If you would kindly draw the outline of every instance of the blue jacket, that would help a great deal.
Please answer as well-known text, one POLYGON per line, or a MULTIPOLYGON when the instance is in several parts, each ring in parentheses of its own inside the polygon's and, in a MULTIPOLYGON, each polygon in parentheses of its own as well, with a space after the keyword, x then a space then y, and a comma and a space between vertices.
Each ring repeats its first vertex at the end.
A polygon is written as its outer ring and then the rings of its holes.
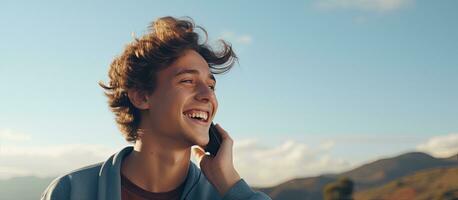
MULTIPOLYGON (((81 168, 59 177, 52 181, 42 195, 41 200, 121 200, 121 187, 120 172, 122 159, 133 150, 132 145, 124 148, 119 152, 111 156, 107 161, 81 168)), ((190 166, 188 170, 188 176, 180 200, 204 200, 208 199, 215 200, 270 200, 272 199, 262 192, 256 192, 251 189, 243 179, 239 181, 232 187, 228 191, 222 198, 217 190, 207 179, 198 167, 190 161, 190 166)))

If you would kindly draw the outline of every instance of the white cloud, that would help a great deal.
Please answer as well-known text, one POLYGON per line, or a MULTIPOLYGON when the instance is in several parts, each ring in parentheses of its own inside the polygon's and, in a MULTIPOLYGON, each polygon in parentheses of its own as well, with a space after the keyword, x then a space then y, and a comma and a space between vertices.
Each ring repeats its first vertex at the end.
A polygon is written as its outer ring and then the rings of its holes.
POLYGON ((402 8, 412 3, 414 0, 315 0, 315 6, 322 9, 350 9, 368 11, 373 11, 384 12, 397 10, 402 8))
POLYGON ((239 43, 244 44, 251 44, 252 42, 252 37, 248 35, 241 35, 243 36, 239 36, 236 41, 239 43))
POLYGON ((335 145, 334 141, 328 141, 322 142, 317 148, 312 148, 308 145, 291 140, 288 140, 278 145, 269 147, 263 146, 255 139, 244 140, 236 141, 234 145, 234 165, 239 172, 251 185, 258 186, 272 186, 293 178, 309 176, 324 173, 343 171, 350 168, 351 164, 344 160, 330 156, 330 152, 335 145))
POLYGON ((433 137, 424 143, 421 144, 417 146, 417 150, 426 152, 434 156, 439 157, 449 157, 458 153, 458 133, 451 133, 451 134, 440 136, 433 137))
POLYGON ((31 173, 29 170, 25 169, 18 169, 14 167, 6 167, 0 166, 0 179, 8 179, 14 177, 18 177, 31 175, 31 173))
POLYGON ((16 176, 32 175, 42 177, 55 176, 92 164, 104 161, 110 156, 120 149, 118 148, 112 148, 101 145, 75 144, 69 144, 65 145, 35 146, 4 145, 0 146, 0 179, 4 179, 16 176))
POLYGON ((332 149, 335 145, 335 141, 331 140, 326 141, 320 143, 320 148, 323 150, 328 151, 332 149))
POLYGON ((246 45, 251 44, 253 40, 252 37, 252 36, 245 34, 237 34, 233 32, 229 31, 225 31, 227 32, 223 32, 220 37, 222 39, 228 40, 230 42, 234 42, 238 44, 241 44, 246 45))
POLYGON ((0 141, 23 141, 30 140, 31 138, 31 136, 26 134, 13 131, 9 129, 3 129, 5 130, 0 130, 0 141))

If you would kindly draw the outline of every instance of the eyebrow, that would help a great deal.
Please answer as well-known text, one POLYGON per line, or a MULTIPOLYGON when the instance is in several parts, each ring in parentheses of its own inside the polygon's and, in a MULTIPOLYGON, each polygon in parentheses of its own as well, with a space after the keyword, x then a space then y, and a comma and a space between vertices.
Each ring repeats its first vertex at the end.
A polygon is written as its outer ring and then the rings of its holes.
MULTIPOLYGON (((185 74, 199 74, 201 73, 197 70, 193 69, 186 69, 178 71, 175 75, 175 77, 185 74)), ((211 79, 216 82, 216 80, 213 74, 212 75, 211 73, 207 76, 211 79)))

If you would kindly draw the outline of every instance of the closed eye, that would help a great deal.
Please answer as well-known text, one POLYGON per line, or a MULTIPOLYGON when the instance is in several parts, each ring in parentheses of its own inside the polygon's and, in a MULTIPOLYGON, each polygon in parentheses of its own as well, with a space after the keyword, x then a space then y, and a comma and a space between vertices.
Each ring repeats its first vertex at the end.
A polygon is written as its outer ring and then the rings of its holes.
MULTIPOLYGON (((186 83, 191 83, 192 85, 193 81, 194 80, 183 80, 179 82, 186 83)), ((214 91, 215 91, 215 85, 209 85, 209 88, 214 91)))

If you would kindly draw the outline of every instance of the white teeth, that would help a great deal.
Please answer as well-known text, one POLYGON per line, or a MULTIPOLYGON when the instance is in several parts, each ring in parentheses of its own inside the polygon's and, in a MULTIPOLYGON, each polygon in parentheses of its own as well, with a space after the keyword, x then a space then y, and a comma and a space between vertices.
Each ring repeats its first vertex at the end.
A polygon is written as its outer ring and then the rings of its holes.
POLYGON ((208 118, 208 113, 206 112, 196 111, 196 112, 185 114, 189 117, 193 118, 198 117, 204 119, 206 121, 208 118))

